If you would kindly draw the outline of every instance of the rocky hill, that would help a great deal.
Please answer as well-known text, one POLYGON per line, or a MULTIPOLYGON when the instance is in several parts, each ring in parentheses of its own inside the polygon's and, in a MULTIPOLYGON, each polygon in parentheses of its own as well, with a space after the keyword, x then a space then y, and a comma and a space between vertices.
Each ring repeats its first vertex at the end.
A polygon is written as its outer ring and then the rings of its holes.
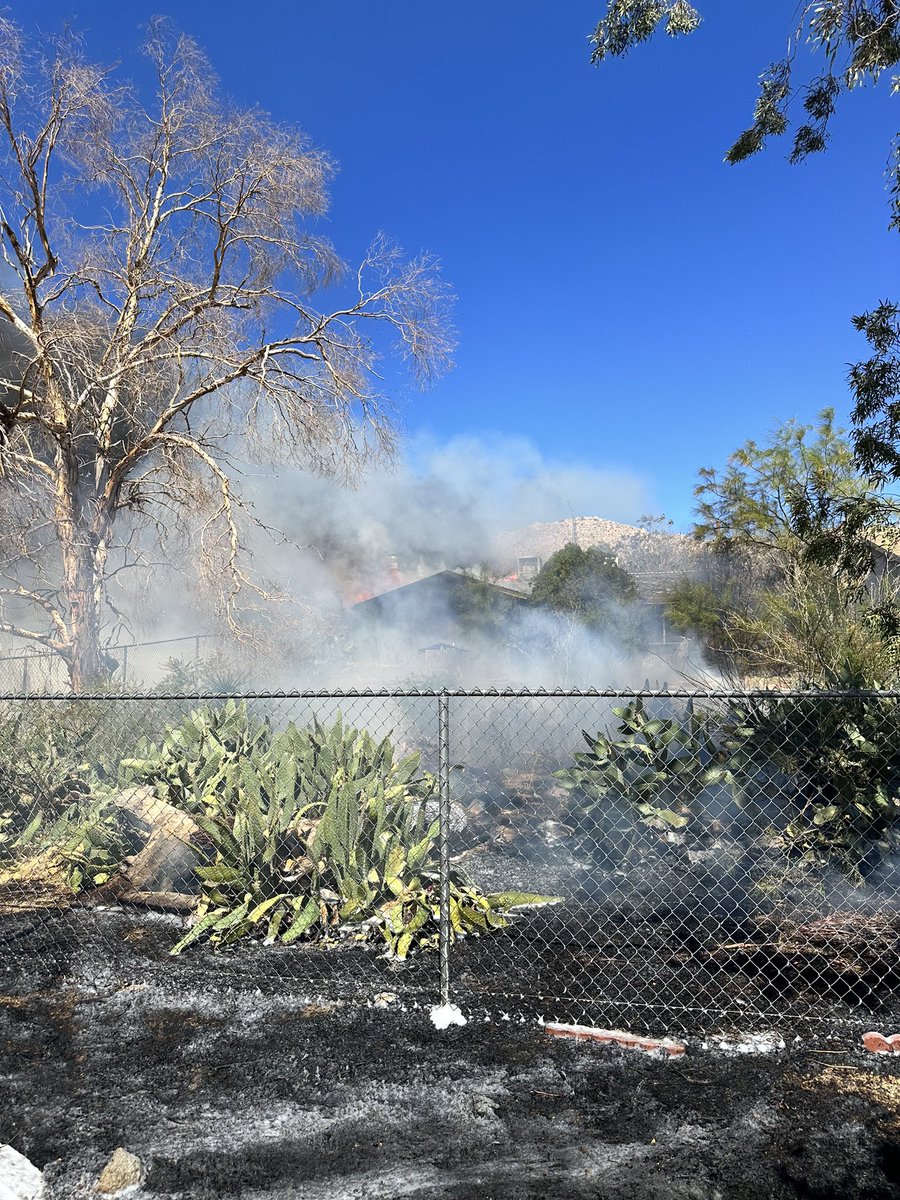
POLYGON ((554 522, 534 524, 498 535, 495 542, 498 559, 512 567, 519 556, 538 556, 545 562, 554 553, 573 540, 583 548, 597 546, 615 554, 621 566, 636 576, 658 577, 662 580, 671 580, 692 572, 702 551, 695 541, 683 534, 650 532, 637 527, 594 516, 581 516, 554 522))

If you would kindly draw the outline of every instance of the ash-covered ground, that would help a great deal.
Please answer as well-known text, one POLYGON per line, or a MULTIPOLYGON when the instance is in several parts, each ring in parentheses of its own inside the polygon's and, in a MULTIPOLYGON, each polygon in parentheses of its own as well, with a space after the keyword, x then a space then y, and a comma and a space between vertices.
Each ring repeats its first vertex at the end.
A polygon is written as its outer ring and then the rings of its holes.
MULTIPOLYGON (((552 1039, 536 1024, 492 1019, 437 1033, 428 1019, 433 971, 418 966, 396 973, 370 955, 365 963, 340 953, 296 957, 254 949, 218 956, 206 952, 170 959, 171 920, 128 913, 90 913, 81 918, 34 914, 0 919, 0 1136, 44 1170, 47 1200, 87 1200, 111 1151, 121 1145, 142 1159, 146 1176, 134 1200, 257 1200, 261 1198, 380 1200, 532 1200, 815 1198, 874 1200, 900 1195, 900 1058, 868 1055, 858 1040, 871 1019, 837 1023, 829 1017, 783 1033, 787 1048, 760 1055, 724 1052, 716 1039, 689 1035, 683 1058, 658 1059, 615 1048, 552 1039), (377 994, 393 990, 388 1008, 371 1007, 377 994)), ((621 1015, 598 1010, 595 1019, 614 1024, 621 1015)))

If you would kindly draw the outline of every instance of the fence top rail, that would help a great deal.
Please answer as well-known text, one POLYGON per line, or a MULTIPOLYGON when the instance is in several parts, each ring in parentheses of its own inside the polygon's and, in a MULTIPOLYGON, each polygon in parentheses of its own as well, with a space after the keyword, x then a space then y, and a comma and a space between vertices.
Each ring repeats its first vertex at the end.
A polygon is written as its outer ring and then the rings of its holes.
POLYGON ((742 689, 658 688, 607 689, 445 688, 441 689, 349 688, 343 689, 270 690, 234 692, 209 691, 183 692, 148 692, 34 693, 0 692, 0 702, 24 702, 171 701, 180 700, 203 701, 252 700, 405 699, 428 698, 497 699, 671 699, 725 701, 808 698, 841 700, 880 699, 900 700, 900 689, 742 689))
MULTIPOLYGON (((200 641, 215 640, 219 639, 220 635, 207 633, 200 633, 170 638, 138 642, 117 643, 103 646, 104 652, 121 652, 188 642, 193 643, 200 641)), ((56 658, 56 652, 42 646, 23 649, 11 654, 0 655, 0 664, 12 662, 31 661, 43 658, 51 659, 56 658)))

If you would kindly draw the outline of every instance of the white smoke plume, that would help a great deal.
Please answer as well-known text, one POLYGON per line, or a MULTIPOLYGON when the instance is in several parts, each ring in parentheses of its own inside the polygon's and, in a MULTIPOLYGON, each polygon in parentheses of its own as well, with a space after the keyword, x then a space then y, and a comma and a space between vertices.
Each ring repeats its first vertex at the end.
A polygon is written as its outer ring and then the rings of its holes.
POLYGON ((260 569, 298 599, 317 624, 318 653, 301 655, 286 669, 291 687, 303 682, 367 686, 425 683, 479 686, 633 686, 673 679, 671 666, 635 652, 628 636, 634 621, 632 614, 612 614, 609 627, 599 634, 519 605, 513 629, 469 631, 455 649, 427 650, 454 639, 452 614, 430 611, 421 623, 386 619, 366 625, 353 613, 354 602, 442 570, 484 568, 492 579, 514 566, 499 549, 503 532, 576 514, 595 514, 630 525, 653 505, 649 482, 626 470, 552 461, 524 438, 490 438, 465 437, 442 444, 422 437, 412 442, 399 465, 372 471, 352 489, 301 473, 247 480, 245 494, 253 496, 256 515, 267 525, 281 529, 289 542, 283 546, 259 538, 254 548, 260 569))
POLYGON ((628 470, 550 460, 525 438, 457 438, 445 443, 422 437, 411 440, 398 464, 372 469, 352 487, 295 470, 274 475, 246 465, 239 485, 244 500, 260 525, 245 528, 257 573, 288 599, 258 616, 256 645, 249 653, 227 638, 191 569, 189 557, 115 590, 113 598, 135 642, 180 638, 191 640, 129 655, 130 681, 156 683, 169 658, 216 657, 239 666, 231 678, 254 688, 359 687, 434 685, 538 687, 627 687, 676 682, 685 665, 675 667, 651 653, 636 654, 630 634, 634 614, 615 612, 602 632, 590 632, 571 619, 561 621, 519 602, 512 625, 454 633, 454 613, 430 610, 422 622, 385 619, 366 624, 354 609, 355 602, 443 570, 470 569, 496 581, 514 565, 504 533, 531 525, 591 514, 630 526, 654 506, 649 482, 628 470), (220 642, 193 642, 194 635, 208 631, 222 637, 220 642), (426 649, 450 642, 453 648, 426 649))
MULTIPOLYGON (((535 522, 557 520, 569 513, 598 513, 617 521, 632 523, 651 504, 646 481, 627 471, 549 461, 527 439, 498 437, 492 439, 456 438, 443 445, 424 438, 412 441, 398 466, 371 470, 354 489, 298 472, 276 478, 248 480, 247 495, 254 495, 257 515, 309 552, 286 560, 279 550, 280 568, 289 570, 292 590, 306 593, 327 579, 340 586, 343 569, 351 571, 350 583, 362 582, 366 569, 383 573, 394 555, 405 575, 493 560, 497 534, 535 522)), ((271 563, 271 554, 260 541, 254 549, 264 562, 271 563)))

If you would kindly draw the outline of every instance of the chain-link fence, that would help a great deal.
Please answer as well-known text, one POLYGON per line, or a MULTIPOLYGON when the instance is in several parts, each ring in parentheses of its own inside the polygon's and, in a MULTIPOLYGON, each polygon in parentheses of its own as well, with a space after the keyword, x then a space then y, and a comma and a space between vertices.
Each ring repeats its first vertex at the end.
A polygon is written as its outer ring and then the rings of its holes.
MULTIPOLYGON (((246 688, 250 673, 246 660, 239 647, 227 644, 224 638, 216 634, 193 634, 174 638, 113 644, 103 647, 112 688, 117 691, 144 691, 157 687, 181 690, 188 688, 195 692, 202 690, 240 691, 246 688)), ((65 661, 54 651, 35 647, 15 648, 15 643, 0 641, 0 691, 28 696, 62 694, 70 690, 69 674, 65 661)))
POLYGON ((66 966, 87 934, 107 945, 111 964, 132 953, 160 978, 184 968, 217 979, 226 967, 273 988, 289 982, 319 996, 455 1001, 466 1011, 622 1024, 658 1017, 685 1026, 895 1011, 900 970, 900 692, 688 693, 385 691, 206 696, 0 697, 0 942, 7 971, 56 955, 66 966))

